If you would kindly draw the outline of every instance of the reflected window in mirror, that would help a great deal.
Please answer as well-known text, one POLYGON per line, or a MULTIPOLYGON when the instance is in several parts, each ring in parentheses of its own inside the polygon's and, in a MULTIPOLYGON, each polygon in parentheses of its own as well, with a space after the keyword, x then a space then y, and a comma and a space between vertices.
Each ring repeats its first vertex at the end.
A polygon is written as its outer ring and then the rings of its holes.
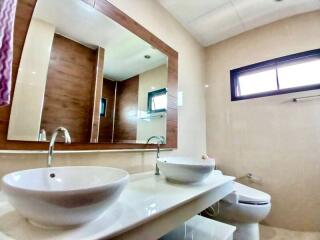
POLYGON ((167 89, 165 88, 157 90, 148 93, 148 113, 155 113, 162 112, 166 112, 167 108, 167 89))
POLYGON ((107 99, 105 98, 101 98, 100 107, 100 117, 106 117, 107 105, 107 99))

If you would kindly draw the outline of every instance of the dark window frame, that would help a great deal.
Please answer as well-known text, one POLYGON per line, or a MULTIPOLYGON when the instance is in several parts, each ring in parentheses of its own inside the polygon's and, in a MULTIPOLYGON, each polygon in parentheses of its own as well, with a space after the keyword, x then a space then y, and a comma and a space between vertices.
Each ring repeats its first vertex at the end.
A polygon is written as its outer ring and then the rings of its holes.
POLYGON ((230 73, 230 81, 231 97, 231 101, 235 101, 249 99, 257 98, 276 95, 286 94, 296 92, 306 91, 320 89, 320 84, 316 84, 303 86, 295 87, 284 89, 279 89, 279 84, 278 73, 277 75, 277 81, 278 89, 276 90, 253 94, 242 96, 237 96, 238 86, 238 78, 241 74, 248 73, 268 68, 273 67, 276 69, 276 74, 278 71, 277 66, 281 64, 292 63, 308 59, 320 57, 320 49, 311 50, 303 52, 289 55, 261 62, 243 67, 231 70, 230 73))
POLYGON ((167 95, 168 90, 166 89, 168 88, 161 88, 163 89, 159 89, 151 92, 148 92, 147 110, 148 113, 153 113, 166 112, 167 110, 166 108, 162 109, 152 110, 152 99, 153 97, 165 94, 167 95))

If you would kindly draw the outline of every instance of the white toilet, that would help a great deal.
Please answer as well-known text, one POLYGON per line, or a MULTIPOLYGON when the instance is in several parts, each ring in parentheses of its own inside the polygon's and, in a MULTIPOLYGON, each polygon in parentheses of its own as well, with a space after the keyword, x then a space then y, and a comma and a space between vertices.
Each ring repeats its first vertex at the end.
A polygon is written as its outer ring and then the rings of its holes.
POLYGON ((234 240, 259 240, 259 222, 266 218, 269 213, 271 209, 271 196, 268 194, 258 190, 249 187, 239 183, 235 182, 235 191, 220 201, 219 212, 217 219, 223 222, 233 225, 237 227, 237 229, 234 235, 234 240))

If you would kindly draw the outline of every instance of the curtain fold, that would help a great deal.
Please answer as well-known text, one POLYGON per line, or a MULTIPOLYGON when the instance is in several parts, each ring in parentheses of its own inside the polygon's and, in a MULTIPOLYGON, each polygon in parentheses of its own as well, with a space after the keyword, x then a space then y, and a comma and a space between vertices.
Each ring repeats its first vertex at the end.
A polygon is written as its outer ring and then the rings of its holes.
POLYGON ((14 24, 17 2, 17 0, 0 0, 0 106, 5 106, 10 104, 10 96, 11 88, 12 72, 13 50, 13 42, 14 24))

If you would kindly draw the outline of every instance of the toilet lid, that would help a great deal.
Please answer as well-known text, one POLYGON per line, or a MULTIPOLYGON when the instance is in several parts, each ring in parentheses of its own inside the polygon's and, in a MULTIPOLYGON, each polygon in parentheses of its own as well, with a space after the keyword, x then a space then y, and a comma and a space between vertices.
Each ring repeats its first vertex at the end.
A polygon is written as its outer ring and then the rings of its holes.
POLYGON ((237 196, 234 198, 238 200, 238 202, 249 203, 270 203, 271 201, 271 196, 268 194, 253 188, 251 188, 242 184, 235 182, 235 190, 234 194, 237 196))

